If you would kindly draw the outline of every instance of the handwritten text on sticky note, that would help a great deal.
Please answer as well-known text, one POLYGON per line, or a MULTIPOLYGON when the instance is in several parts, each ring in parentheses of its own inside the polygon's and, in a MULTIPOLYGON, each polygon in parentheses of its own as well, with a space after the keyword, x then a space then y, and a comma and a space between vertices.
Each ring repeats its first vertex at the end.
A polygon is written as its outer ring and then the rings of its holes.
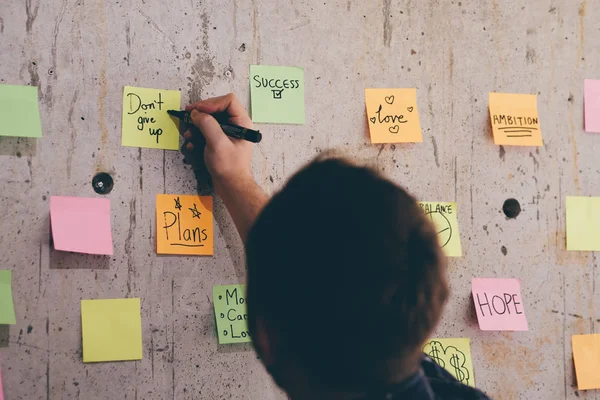
POLYGON ((457 204, 452 202, 419 202, 419 205, 436 228, 439 243, 447 256, 452 257, 458 257, 462 256, 462 250, 458 226, 457 211, 457 204))
POLYGON ((12 270, 0 270, 0 325, 12 325, 16 324, 16 319, 12 291, 12 270))
POLYGON ((290 67, 259 65, 250 65, 251 111, 253 122, 305 124, 304 85, 304 69, 297 67, 290 67))
POLYGON ((492 127, 495 144, 500 145, 531 146, 542 146, 543 144, 537 106, 537 95, 531 94, 493 93, 489 93, 489 108, 492 127))
POLYGON ((113 250, 110 207, 110 200, 102 198, 69 197, 59 196, 52 196, 50 200, 50 215, 53 241, 55 250, 90 254, 113 255, 113 250))
POLYGON ((572 341, 573 355, 576 373, 578 390, 600 389, 600 334, 588 334, 586 335, 572 335, 572 341))
POLYGON ((520 290, 520 280, 514 279, 472 278, 472 292, 480 329, 487 331, 528 331, 528 326, 520 290))
POLYGON ((128 146, 174 150, 179 150, 179 134, 178 121, 167 114, 168 109, 180 110, 180 92, 173 90, 165 90, 131 87, 127 86, 124 88, 122 122, 122 146, 128 146))
POLYGON ((584 81, 585 123, 585 131, 588 132, 600 133, 600 80, 595 80, 587 79, 584 81))
POLYGON ((135 360, 142 360, 142 335, 140 298, 131 298, 127 299, 81 300, 81 309, 83 354, 83 362, 91 362, 135 360))
POLYGON ((35 137, 42 137, 41 125, 38 101, 38 86, 0 85, 0 136, 35 137))
POLYGON ((566 196, 566 230, 567 250, 578 251, 600 251, 600 236, 598 233, 600 230, 600 197, 566 196))
POLYGON ((248 330, 246 304, 245 285, 222 285, 213 287, 213 300, 218 333, 219 343, 224 344, 250 342, 251 338, 248 330))
POLYGON ((156 203, 157 238, 157 254, 213 255, 213 198, 209 196, 187 195, 157 194, 156 203))
POLYGON ((433 359, 439 365, 444 368, 457 379, 460 383, 474 387, 475 383, 470 346, 470 338, 437 338, 428 340, 423 347, 423 352, 433 359))
POLYGON ((377 89, 369 88, 365 90, 365 99, 369 130, 372 143, 422 142, 422 135, 417 104, 416 93, 416 89, 377 89))

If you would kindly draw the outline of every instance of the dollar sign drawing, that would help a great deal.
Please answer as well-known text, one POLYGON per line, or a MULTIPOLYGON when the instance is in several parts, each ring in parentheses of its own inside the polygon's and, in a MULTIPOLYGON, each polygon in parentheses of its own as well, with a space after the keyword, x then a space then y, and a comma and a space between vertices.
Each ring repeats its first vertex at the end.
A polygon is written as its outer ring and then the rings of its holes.
POLYGON ((450 359, 450 363, 454 368, 455 376, 458 381, 462 383, 464 382, 468 384, 468 371, 466 371, 466 375, 464 370, 463 369, 463 365, 462 367, 458 354, 454 353, 451 357, 450 359))
MULTIPOLYGON (((445 363, 443 359, 440 356, 440 352, 437 346, 439 343, 434 341, 430 343, 432 348, 430 352, 428 354, 435 362, 443 368, 445 367, 445 363)), ((442 350, 443 352, 443 347, 442 350)))

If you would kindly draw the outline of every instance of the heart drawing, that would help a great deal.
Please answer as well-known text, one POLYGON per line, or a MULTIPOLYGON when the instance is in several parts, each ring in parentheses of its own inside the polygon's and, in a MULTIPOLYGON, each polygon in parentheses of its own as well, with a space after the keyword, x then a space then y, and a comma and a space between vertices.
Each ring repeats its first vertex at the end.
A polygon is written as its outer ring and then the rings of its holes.
POLYGON ((407 110, 410 112, 412 112, 414 108, 411 106, 412 107, 408 107, 407 110))
POLYGON ((376 117, 372 117, 371 119, 370 117, 370 121, 373 123, 377 122, 376 121, 376 117))
POLYGON ((394 125, 389 128, 389 131, 394 134, 397 134, 399 131, 399 127, 398 125, 394 125))
POLYGON ((387 103, 391 105, 393 104, 394 100, 394 95, 390 95, 392 96, 386 96, 385 99, 386 103, 387 103))

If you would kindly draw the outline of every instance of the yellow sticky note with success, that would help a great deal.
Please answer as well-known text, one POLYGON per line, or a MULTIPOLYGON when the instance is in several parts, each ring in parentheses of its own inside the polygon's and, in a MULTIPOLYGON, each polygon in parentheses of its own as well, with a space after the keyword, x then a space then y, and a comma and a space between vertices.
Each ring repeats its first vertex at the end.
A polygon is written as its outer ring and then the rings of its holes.
POLYGON ((124 90, 122 118, 122 145, 127 146, 173 150, 179 150, 179 123, 177 119, 168 115, 167 110, 180 110, 180 92, 175 90, 165 90, 125 86, 124 90))
POLYGON ((157 254, 202 255, 213 255, 213 198, 209 196, 162 194, 157 194, 156 201, 157 241, 157 254))
POLYGON ((423 347, 423 352, 433 359, 439 365, 444 368, 460 382, 469 386, 475 387, 475 382, 472 361, 469 338, 435 338, 427 341, 423 347))
POLYGON ((115 299, 81 300, 81 309, 83 352, 83 362, 92 362, 138 360, 142 359, 142 335, 140 298, 131 298, 129 299, 115 299))
POLYGON ((533 94, 489 93, 489 109, 495 145, 530 146, 542 146, 543 144, 537 106, 537 96, 533 94))
POLYGON ((567 250, 580 251, 600 251, 600 236, 598 233, 600 229, 600 197, 566 196, 566 230, 567 250))
POLYGON ((436 229, 439 243, 447 257, 458 257, 462 256, 462 250, 459 232, 457 214, 457 204, 453 202, 419 202, 420 206, 427 216, 432 222, 436 229))
POLYGON ((577 380, 578 390, 600 389, 600 334, 588 334, 586 335, 572 335, 572 341, 573 355, 577 380))
POLYGON ((422 133, 417 105, 416 92, 416 88, 400 89, 391 89, 369 88, 365 90, 365 99, 369 130, 372 143, 390 143, 413 142, 422 142, 422 133))

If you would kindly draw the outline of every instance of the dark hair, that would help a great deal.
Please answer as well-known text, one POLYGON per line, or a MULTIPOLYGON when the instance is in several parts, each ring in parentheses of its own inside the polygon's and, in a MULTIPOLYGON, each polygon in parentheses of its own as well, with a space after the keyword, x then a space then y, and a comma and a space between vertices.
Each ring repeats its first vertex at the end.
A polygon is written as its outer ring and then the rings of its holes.
POLYGON ((448 294, 445 272, 445 262, 438 244, 436 232, 414 199, 404 190, 372 169, 355 166, 341 159, 317 159, 295 175, 280 192, 276 194, 261 213, 250 233, 247 244, 249 325, 252 336, 256 338, 256 321, 259 316, 269 328, 277 332, 276 357, 286 357, 323 385, 340 390, 359 390, 386 383, 395 372, 385 370, 402 364, 403 360, 415 356, 437 323, 448 294))

